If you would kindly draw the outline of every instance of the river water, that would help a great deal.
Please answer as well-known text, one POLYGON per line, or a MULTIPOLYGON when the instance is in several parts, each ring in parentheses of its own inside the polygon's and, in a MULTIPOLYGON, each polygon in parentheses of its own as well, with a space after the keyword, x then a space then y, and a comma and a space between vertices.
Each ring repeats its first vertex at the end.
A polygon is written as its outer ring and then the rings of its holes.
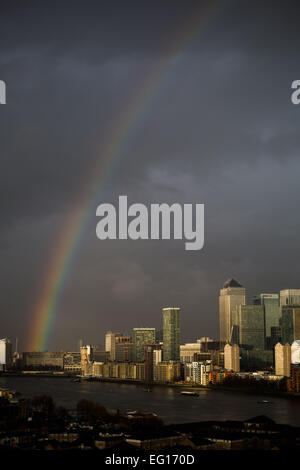
POLYGON ((151 392, 146 392, 142 385, 101 382, 88 382, 74 383, 68 378, 0 377, 0 388, 9 388, 21 393, 24 398, 31 398, 36 395, 45 394, 51 395, 56 404, 73 410, 79 400, 84 399, 100 403, 108 409, 119 409, 123 411, 143 410, 153 412, 159 415, 166 424, 211 420, 241 420, 264 414, 280 423, 300 426, 300 400, 284 398, 267 397, 269 404, 262 404, 257 402, 267 398, 265 396, 223 391, 199 391, 199 397, 182 396, 177 388, 153 386, 151 392))

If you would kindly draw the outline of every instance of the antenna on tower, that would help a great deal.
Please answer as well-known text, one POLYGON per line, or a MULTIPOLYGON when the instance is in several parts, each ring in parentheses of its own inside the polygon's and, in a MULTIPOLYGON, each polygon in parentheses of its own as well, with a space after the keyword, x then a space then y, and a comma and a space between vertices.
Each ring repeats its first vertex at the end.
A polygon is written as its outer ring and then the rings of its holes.
POLYGON ((15 349, 15 353, 18 353, 18 338, 16 338, 16 344, 15 349))
POLYGON ((83 345, 83 341, 81 338, 79 341, 79 350, 80 352, 83 345))

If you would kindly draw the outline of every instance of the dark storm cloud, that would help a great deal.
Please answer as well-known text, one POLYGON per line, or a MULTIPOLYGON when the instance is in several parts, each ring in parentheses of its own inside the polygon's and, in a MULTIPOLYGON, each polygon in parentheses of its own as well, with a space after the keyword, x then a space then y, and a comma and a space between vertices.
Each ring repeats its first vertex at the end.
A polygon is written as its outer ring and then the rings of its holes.
MULTIPOLYGON (((215 12, 187 47, 179 52, 178 60, 171 64, 142 112, 124 146, 118 163, 99 196, 107 201, 116 201, 119 194, 128 194, 129 202, 192 202, 206 204, 205 248, 199 252, 185 252, 183 241, 98 241, 95 236, 96 219, 92 220, 76 258, 59 306, 51 348, 74 347, 81 336, 87 342, 102 344, 104 331, 111 328, 130 333, 132 326, 161 326, 161 307, 170 304, 181 305, 183 340, 207 335, 218 336, 218 291, 226 277, 233 276, 244 284, 249 295, 262 291, 275 291, 287 287, 299 287, 299 267, 297 263, 299 222, 299 108, 290 104, 291 82, 300 77, 298 54, 299 34, 298 29, 299 5, 295 2, 216 1, 215 12)), ((60 233, 66 225, 69 211, 82 191, 91 164, 106 157, 101 152, 108 130, 113 128, 120 112, 130 106, 136 90, 158 64, 168 60, 169 47, 186 25, 202 12, 200 2, 185 1, 159 2, 103 1, 73 2, 17 2, 3 2, 0 23, 0 78, 7 81, 7 105, 0 107, 1 170, 0 175, 1 199, 0 243, 2 288, 0 334, 24 339, 31 325, 32 313, 60 233)))

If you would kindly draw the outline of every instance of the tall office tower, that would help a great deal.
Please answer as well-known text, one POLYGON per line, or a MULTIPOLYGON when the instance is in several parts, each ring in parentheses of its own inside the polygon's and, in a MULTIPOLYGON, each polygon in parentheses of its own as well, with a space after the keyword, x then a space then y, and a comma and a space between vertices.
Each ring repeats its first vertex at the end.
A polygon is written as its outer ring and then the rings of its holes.
POLYGON ((280 311, 279 306, 279 294, 267 294, 263 293, 254 297, 254 305, 260 305, 264 306, 265 312, 265 336, 266 334, 265 343, 265 348, 270 350, 274 348, 275 344, 278 342, 276 338, 271 335, 275 331, 271 329, 279 326, 280 311))
POLYGON ((260 305, 241 305, 236 308, 237 320, 238 330, 239 342, 239 346, 247 349, 251 349, 264 350, 265 340, 265 320, 264 307, 260 305))
POLYGON ((219 310, 220 332, 220 342, 231 342, 232 332, 232 311, 235 306, 241 305, 245 305, 246 301, 246 295, 245 288, 235 280, 231 278, 225 282, 223 287, 220 291, 219 302, 219 310))
POLYGON ((163 361, 180 361, 180 324, 179 320, 180 308, 174 307, 167 308, 163 308, 162 312, 163 320, 163 361))
POLYGON ((281 343, 277 343, 275 347, 275 374, 281 376, 290 377, 291 367, 291 346, 288 344, 282 345, 281 343))
POLYGON ((4 338, 0 340, 0 370, 5 370, 10 368, 12 364, 12 344, 10 340, 6 338, 4 338))
POLYGON ((133 331, 133 360, 136 362, 143 362, 145 359, 145 351, 144 346, 147 344, 154 344, 155 342, 155 328, 134 328, 133 331))
POLYGON ((283 305, 281 308, 281 332, 282 342, 291 344, 295 341, 300 339, 300 306, 298 307, 290 305, 283 305))
POLYGON ((300 289, 286 289, 280 291, 280 307, 284 306, 285 305, 300 305, 300 289))
POLYGON ((224 367, 225 369, 230 371, 239 372, 240 370, 240 350, 238 345, 236 344, 231 345, 227 343, 224 348, 224 367))

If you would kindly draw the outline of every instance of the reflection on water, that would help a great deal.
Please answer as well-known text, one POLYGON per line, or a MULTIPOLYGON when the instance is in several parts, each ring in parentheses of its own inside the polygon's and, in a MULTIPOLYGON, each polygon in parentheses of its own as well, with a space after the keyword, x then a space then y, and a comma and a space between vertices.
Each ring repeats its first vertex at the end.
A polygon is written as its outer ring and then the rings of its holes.
POLYGON ((118 384, 95 382, 87 382, 75 383, 66 378, 0 377, 0 387, 6 387, 21 392, 24 397, 30 397, 41 394, 51 395, 57 404, 64 406, 69 409, 75 407, 77 402, 83 398, 100 403, 109 409, 119 409, 123 411, 129 411, 140 409, 157 413, 166 423, 173 423, 210 420, 243 419, 265 414, 279 423, 285 423, 295 425, 300 425, 300 400, 272 398, 272 404, 262 404, 256 403, 266 397, 259 395, 253 395, 216 391, 200 391, 198 397, 181 395, 177 388, 152 386, 151 392, 145 392, 144 387, 132 384, 118 384))

